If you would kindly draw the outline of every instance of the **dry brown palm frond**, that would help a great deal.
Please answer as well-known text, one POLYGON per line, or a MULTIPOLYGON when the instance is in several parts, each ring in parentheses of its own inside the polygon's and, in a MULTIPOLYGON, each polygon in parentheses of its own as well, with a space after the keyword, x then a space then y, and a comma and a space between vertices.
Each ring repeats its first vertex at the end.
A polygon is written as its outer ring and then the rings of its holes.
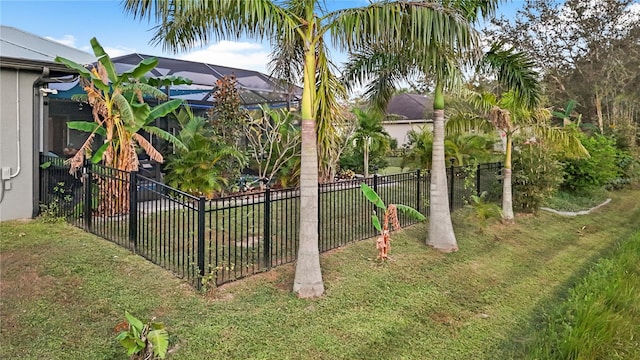
POLYGON ((511 131, 511 115, 509 111, 498 107, 494 107, 491 111, 490 116, 493 124, 498 128, 507 131, 511 131))
POLYGON ((137 133, 133 135, 134 140, 142 147, 152 160, 153 160, 159 163, 163 163, 163 157, 161 153, 157 151, 149 141, 139 134, 137 133))

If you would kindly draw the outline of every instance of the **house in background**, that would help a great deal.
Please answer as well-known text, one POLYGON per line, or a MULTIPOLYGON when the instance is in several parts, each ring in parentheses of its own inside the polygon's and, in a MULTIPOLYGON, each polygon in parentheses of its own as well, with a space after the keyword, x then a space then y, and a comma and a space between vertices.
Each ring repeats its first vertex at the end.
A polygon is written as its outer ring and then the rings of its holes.
POLYGON ((409 141, 407 135, 411 130, 419 131, 426 126, 432 129, 433 100, 427 96, 416 94, 403 93, 394 95, 391 99, 386 109, 385 119, 382 124, 392 138, 396 139, 400 147, 409 141))
MULTIPOLYGON (((259 109, 260 104, 267 104, 272 108, 296 108, 301 95, 301 87, 289 86, 257 71, 234 68, 198 62, 134 53, 127 55, 111 58, 117 72, 122 73, 131 69, 144 59, 155 57, 158 61, 158 65, 148 73, 155 78, 175 76, 192 80, 191 84, 166 86, 162 88, 169 99, 181 99, 190 105, 196 115, 207 117, 207 111, 213 107, 214 95, 217 89, 217 82, 227 76, 234 76, 242 105, 246 109, 259 109)), ((91 107, 71 99, 73 95, 85 93, 78 80, 70 83, 52 84, 51 87, 58 89, 57 93, 51 95, 50 112, 51 124, 44 152, 49 151, 62 156, 66 149, 72 152, 80 147, 87 137, 86 133, 68 129, 66 125, 67 121, 92 121, 91 107)), ((165 118, 156 120, 156 126, 175 134, 180 131, 176 123, 165 118)), ((163 150, 164 142, 148 134, 141 134, 149 139, 158 149, 163 150)), ((94 141, 94 145, 99 146, 100 141, 94 141)), ((147 99, 153 103, 154 99, 147 99)))
POLYGON ((7 26, 0 26, 0 109, 0 185, 0 221, 12 219, 29 218, 37 214, 38 210, 39 176, 39 154, 45 150, 45 138, 42 134, 49 120, 48 112, 49 95, 56 91, 48 86, 53 83, 72 81, 76 74, 63 65, 54 62, 55 56, 63 56, 83 65, 95 62, 94 56, 71 47, 7 26))
MULTIPOLYGON (((0 221, 33 217, 39 212, 39 178, 40 154, 68 157, 88 138, 86 133, 68 129, 67 122, 77 120, 92 121, 92 114, 90 106, 70 99, 75 94, 85 93, 80 86, 77 73, 54 61, 57 55, 85 65, 93 64, 97 61, 94 56, 71 47, 11 27, 1 26, 0 31, 0 126, 0 180, 0 221)), ((217 90, 216 81, 228 75, 235 76, 242 103, 245 109, 257 109, 260 104, 268 104, 273 108, 281 107, 296 108, 301 95, 301 88, 275 80, 264 74, 254 71, 161 57, 157 57, 160 62, 150 75, 155 77, 168 76, 179 76, 193 80, 192 84, 164 88, 169 98, 181 99, 189 103, 196 113, 203 114, 213 106, 213 93, 217 90)), ((112 59, 118 72, 128 71, 149 55, 131 54, 112 59)), ((166 119, 159 119, 156 125, 174 133, 178 130, 166 119)), ((149 139, 156 145, 156 139, 149 139)), ((100 141, 95 141, 95 145, 99 146, 100 141)))

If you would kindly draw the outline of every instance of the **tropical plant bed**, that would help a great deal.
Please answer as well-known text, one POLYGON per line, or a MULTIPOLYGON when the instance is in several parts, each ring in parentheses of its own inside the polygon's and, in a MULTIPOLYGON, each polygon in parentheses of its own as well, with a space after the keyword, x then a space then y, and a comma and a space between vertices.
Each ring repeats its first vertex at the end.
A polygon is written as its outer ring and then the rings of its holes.
POLYGON ((517 218, 513 227, 495 223, 482 229, 463 211, 454 213, 453 220, 461 250, 445 256, 424 246, 426 225, 412 226, 393 236, 388 262, 376 261, 375 239, 366 240, 330 252, 320 257, 327 294, 315 301, 301 300, 291 293, 294 265, 289 265, 217 288, 204 295, 158 267, 116 245, 63 223, 7 222, 0 224, 0 316, 0 358, 127 358, 113 328, 124 319, 125 310, 137 317, 164 322, 170 337, 169 359, 328 359, 391 358, 424 359, 526 358, 536 345, 538 330, 546 327, 545 319, 567 300, 569 289, 578 283, 600 258, 607 257, 639 229, 640 189, 611 192, 611 204, 583 217, 563 218, 549 213, 517 218))

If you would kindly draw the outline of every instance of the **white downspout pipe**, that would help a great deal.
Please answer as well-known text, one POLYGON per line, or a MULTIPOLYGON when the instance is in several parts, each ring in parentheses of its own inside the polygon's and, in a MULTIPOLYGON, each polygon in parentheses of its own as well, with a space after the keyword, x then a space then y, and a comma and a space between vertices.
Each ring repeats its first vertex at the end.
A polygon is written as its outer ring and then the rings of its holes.
MULTIPOLYGON (((10 175, 10 179, 14 178, 20 173, 21 169, 21 138, 20 123, 21 123, 20 119, 21 115, 20 108, 20 84, 19 69, 16 69, 16 118, 17 150, 17 168, 15 173, 10 175)), ((3 188, 4 190, 4 183, 3 188)))

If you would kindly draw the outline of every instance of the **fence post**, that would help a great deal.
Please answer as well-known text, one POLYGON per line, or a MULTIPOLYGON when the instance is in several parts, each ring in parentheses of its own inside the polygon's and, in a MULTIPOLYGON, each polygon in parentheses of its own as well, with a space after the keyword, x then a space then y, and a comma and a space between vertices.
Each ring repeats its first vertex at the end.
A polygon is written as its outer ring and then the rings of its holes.
POLYGON ((271 238, 270 234, 271 230, 270 223, 270 213, 271 191, 269 186, 267 185, 265 190, 264 201, 264 205, 263 222, 264 220, 263 228, 264 234, 263 243, 264 247, 263 251, 264 263, 270 270, 271 266, 271 238))
POLYGON ((377 194, 378 190, 378 175, 376 172, 373 176, 373 189, 377 194))
POLYGON ((137 216, 138 212, 137 205, 137 172, 132 170, 129 174, 129 239, 131 243, 133 243, 134 248, 134 252, 138 253, 137 252, 138 248, 137 229, 137 216))
MULTIPOLYGON (((374 173, 373 178, 373 190, 381 197, 379 193, 378 192, 378 177, 377 173, 374 173)), ((374 214, 378 215, 378 207, 374 205, 372 206, 374 214)), ((374 229, 373 231, 372 229, 374 235, 376 234, 374 229)))
POLYGON ((85 162, 83 169, 84 183, 84 216, 85 230, 91 233, 92 223, 92 165, 91 160, 87 159, 85 162))
POLYGON ((416 174, 417 190, 416 194, 417 198, 416 204, 416 208, 420 213, 420 199, 421 195, 420 188, 421 175, 421 171, 419 168, 417 171, 416 169, 416 174))
POLYGON ((317 191, 318 197, 318 205, 317 220, 318 218, 317 226, 317 230, 319 242, 318 245, 321 252, 323 251, 322 243, 320 238, 321 234, 320 228, 321 230, 322 226, 322 208, 321 193, 322 193, 321 189, 321 185, 322 184, 318 183, 318 193, 317 191))
POLYGON ((479 164, 477 164, 476 173, 476 194, 479 198, 481 195, 481 165, 479 164))
POLYGON ((449 199, 449 203, 450 211, 453 211, 454 207, 454 186, 455 182, 454 163, 455 159, 451 159, 450 162, 451 162, 450 173, 450 179, 449 189, 450 187, 449 193, 450 197, 449 199))
POLYGON ((199 275, 197 282, 197 288, 200 289, 202 285, 202 280, 204 277, 206 272, 205 265, 205 204, 205 197, 200 196, 198 204, 198 216, 197 239, 198 245, 197 260, 199 275))

